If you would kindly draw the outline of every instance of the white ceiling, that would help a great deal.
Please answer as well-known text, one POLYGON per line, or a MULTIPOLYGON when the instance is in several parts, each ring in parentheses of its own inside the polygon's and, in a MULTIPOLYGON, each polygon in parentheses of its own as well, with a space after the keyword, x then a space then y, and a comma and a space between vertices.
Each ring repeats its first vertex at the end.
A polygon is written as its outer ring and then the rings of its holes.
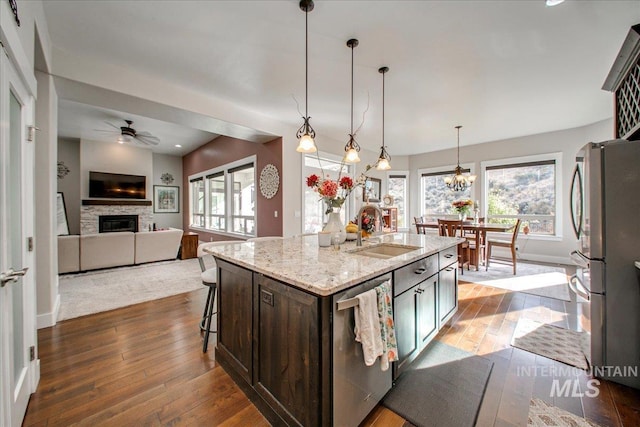
POLYGON ((126 126, 125 120, 133 121, 132 127, 138 132, 146 131, 161 140, 157 146, 146 145, 137 141, 126 142, 126 144, 142 148, 148 148, 157 153, 181 156, 216 138, 216 134, 142 116, 84 104, 67 100, 59 100, 58 135, 64 138, 77 138, 110 143, 116 143, 121 132, 108 124, 119 127, 126 126))
MULTIPOLYGON (((381 76, 376 70, 386 64, 390 69, 386 76, 385 140, 392 156, 427 152, 455 146, 455 125, 462 124, 461 145, 478 143, 581 126, 612 117, 612 94, 600 89, 631 25, 640 22, 640 1, 568 1, 555 7, 546 7, 544 0, 503 1, 317 1, 309 17, 309 113, 316 133, 347 142, 350 123, 350 51, 345 42, 355 36, 361 43, 355 50, 354 127, 359 127, 364 109, 369 107, 364 124, 356 138, 362 147, 377 151, 382 139, 381 76)), ((55 47, 73 54, 128 67, 236 104, 299 128, 302 123, 293 95, 304 109, 304 16, 296 0, 281 1, 44 1, 49 30, 55 47)), ((62 102, 61 118, 88 111, 76 105, 62 102)), ((161 128, 136 116, 141 128, 161 137, 161 128)), ((78 132, 87 132, 99 124, 80 121, 78 132)))

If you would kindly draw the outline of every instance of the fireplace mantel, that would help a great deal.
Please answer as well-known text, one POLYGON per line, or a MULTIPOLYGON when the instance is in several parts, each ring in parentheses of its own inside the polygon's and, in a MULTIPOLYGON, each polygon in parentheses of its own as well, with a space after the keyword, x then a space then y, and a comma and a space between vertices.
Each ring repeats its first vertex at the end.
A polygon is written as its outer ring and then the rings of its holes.
POLYGON ((108 205, 134 206, 152 206, 152 200, 139 200, 117 199, 82 199, 82 206, 99 205, 103 206, 108 205))

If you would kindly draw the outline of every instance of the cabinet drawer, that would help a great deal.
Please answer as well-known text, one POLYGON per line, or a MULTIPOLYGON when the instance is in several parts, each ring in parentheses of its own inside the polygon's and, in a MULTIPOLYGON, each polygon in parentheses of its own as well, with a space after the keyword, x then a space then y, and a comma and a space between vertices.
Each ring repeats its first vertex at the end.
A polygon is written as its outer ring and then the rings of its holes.
POLYGON ((457 261, 457 245, 443 250, 439 254, 439 268, 440 270, 457 261))
POLYGON ((430 256, 398 269, 394 271, 394 296, 399 295, 412 287, 416 284, 438 272, 437 255, 432 255, 430 256))

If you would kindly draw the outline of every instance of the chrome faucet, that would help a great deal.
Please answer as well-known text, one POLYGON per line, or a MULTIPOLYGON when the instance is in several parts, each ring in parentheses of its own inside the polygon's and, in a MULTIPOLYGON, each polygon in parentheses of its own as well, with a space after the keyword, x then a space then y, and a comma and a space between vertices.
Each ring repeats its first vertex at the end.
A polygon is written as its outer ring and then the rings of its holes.
POLYGON ((379 219, 379 226, 381 233, 383 230, 383 215, 381 210, 378 206, 369 204, 364 204, 359 210, 357 215, 358 227, 356 245, 358 246, 362 246, 362 214, 366 209, 373 208, 377 215, 374 215, 374 224, 378 217, 379 219))

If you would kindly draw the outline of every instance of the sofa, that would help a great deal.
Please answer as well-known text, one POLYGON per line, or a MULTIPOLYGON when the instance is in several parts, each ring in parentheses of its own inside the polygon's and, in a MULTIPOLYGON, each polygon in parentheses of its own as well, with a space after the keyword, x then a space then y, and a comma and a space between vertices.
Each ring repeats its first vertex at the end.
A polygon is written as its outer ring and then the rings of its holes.
POLYGON ((181 242, 183 231, 179 229, 171 228, 165 230, 138 232, 114 232, 74 236, 58 236, 58 273, 65 273, 139 264, 176 258, 181 242))

